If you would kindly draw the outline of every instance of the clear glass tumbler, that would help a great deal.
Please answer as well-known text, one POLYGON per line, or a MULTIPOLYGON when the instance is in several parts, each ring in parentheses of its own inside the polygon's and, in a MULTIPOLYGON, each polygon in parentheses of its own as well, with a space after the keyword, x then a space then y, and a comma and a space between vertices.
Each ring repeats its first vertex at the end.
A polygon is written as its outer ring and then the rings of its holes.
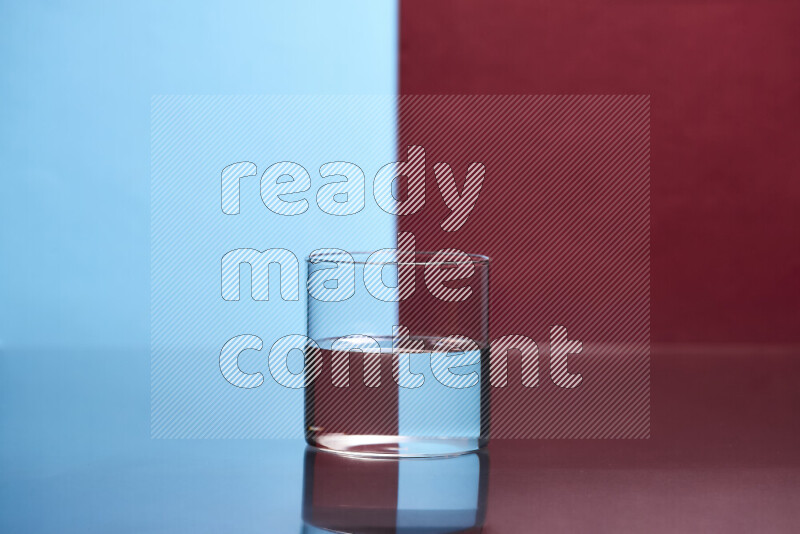
POLYGON ((333 248, 314 252, 307 260, 309 293, 307 315, 309 344, 306 354, 305 427, 307 443, 318 448, 370 456, 445 456, 465 453, 486 446, 489 433, 489 258, 450 249, 437 252, 399 252, 392 248, 370 253, 347 253, 333 248))

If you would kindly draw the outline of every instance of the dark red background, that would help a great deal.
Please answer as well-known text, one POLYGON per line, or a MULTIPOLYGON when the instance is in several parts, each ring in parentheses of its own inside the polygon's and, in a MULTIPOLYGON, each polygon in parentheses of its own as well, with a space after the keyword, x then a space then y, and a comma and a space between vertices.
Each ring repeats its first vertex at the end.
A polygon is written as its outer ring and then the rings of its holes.
MULTIPOLYGON (((800 10, 796 2, 690 2, 475 0, 424 1, 402 0, 400 30, 400 94, 651 94, 652 288, 652 338, 654 342, 794 342, 800 340, 800 239, 797 212, 800 205, 800 10)), ((503 221, 485 217, 486 231, 503 235, 503 221)), ((425 226, 408 227, 425 243, 425 226)))
MULTIPOLYGON (((524 532, 538 525, 568 531, 612 531, 635 524, 650 531, 681 531, 683 527, 732 532, 760 525, 768 531, 785 531, 797 518, 785 498, 797 489, 796 468, 800 466, 799 391, 795 378, 800 371, 800 216, 800 3, 784 1, 670 1, 402 0, 400 18, 400 94, 650 94, 651 102, 651 331, 654 348, 651 359, 651 436, 650 440, 492 441, 488 532, 524 532), (588 481, 600 468, 603 480, 617 480, 616 486, 588 481)), ((440 228, 401 219, 401 229, 414 231, 426 248, 436 243, 440 228)), ((502 238, 506 230, 502 218, 483 217, 484 230, 502 238)), ((510 318, 494 315, 492 324, 508 324, 510 318)), ((493 292, 508 281, 493 279, 493 292)))

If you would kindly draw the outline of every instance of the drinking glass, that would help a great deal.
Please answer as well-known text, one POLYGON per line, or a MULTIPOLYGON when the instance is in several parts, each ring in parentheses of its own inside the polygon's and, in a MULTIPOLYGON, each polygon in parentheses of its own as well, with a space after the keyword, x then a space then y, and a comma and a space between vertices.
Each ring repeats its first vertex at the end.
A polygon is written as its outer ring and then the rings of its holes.
POLYGON ((476 450, 487 445, 489 432, 489 258, 450 249, 437 252, 401 252, 390 248, 372 253, 347 253, 333 248, 314 252, 307 259, 309 296, 307 314, 309 344, 306 353, 306 372, 310 374, 305 387, 305 432, 307 443, 322 449, 369 456, 449 456, 476 450))

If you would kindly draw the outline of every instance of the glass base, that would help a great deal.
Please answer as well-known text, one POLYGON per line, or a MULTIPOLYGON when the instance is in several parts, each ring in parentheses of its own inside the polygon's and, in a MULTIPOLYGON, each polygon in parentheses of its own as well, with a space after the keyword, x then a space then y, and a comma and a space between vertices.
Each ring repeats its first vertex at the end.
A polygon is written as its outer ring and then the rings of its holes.
POLYGON ((320 449, 335 452, 342 454, 364 457, 443 457, 456 456, 476 451, 486 446, 489 441, 484 439, 465 438, 461 439, 388 436, 384 435, 360 435, 327 434, 307 440, 308 444, 320 449))

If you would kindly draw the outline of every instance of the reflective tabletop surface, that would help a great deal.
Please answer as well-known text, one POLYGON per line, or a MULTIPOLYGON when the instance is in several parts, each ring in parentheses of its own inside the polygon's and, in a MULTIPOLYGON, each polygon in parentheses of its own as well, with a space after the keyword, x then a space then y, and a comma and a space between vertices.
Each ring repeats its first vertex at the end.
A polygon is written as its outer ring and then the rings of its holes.
POLYGON ((656 347, 652 357, 651 438, 647 440, 494 440, 486 452, 436 460, 362 460, 318 451, 294 440, 156 440, 149 436, 149 357, 147 351, 110 352, 6 351, 2 354, 0 478, 0 532, 241 532, 481 532, 795 532, 800 521, 800 436, 797 426, 800 392, 793 379, 800 367, 797 347, 744 347, 656 347))

